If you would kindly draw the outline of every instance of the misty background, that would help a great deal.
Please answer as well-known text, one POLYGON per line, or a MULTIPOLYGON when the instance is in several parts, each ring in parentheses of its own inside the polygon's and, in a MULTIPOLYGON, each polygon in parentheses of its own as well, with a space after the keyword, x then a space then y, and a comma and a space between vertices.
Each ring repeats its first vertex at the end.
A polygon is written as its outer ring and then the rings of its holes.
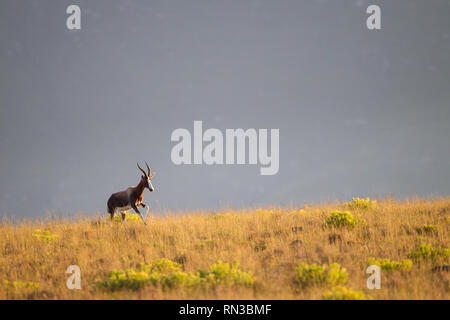
POLYGON ((379 197, 389 194, 399 198, 415 195, 432 196, 450 195, 450 1, 274 0, 66 1, 29 1, 1 0, 0 10, 0 215, 38 217, 50 212, 65 214, 104 212, 109 195, 137 183, 140 176, 135 162, 147 160, 155 172, 153 193, 145 192, 144 202, 157 212, 169 209, 212 209, 226 206, 293 205, 361 196, 379 197), (193 133, 193 120, 202 120, 204 129, 211 128, 280 128, 280 169, 276 176, 261 176, 257 165, 174 165, 170 160, 172 130, 185 127, 193 133), (370 3, 381 6, 381 30, 371 31, 366 28, 366 9, 370 3), (66 9, 71 3, 81 6, 81 30, 68 30, 66 9))

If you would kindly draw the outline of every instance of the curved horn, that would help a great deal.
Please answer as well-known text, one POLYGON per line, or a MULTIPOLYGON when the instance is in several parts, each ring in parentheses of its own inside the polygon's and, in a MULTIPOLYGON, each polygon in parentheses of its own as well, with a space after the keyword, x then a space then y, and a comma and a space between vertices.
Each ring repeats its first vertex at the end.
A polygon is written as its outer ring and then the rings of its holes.
POLYGON ((138 163, 137 162, 137 167, 141 170, 145 177, 146 176, 147 178, 147 175, 144 170, 140 167, 138 163))
POLYGON ((147 177, 148 176, 150 176, 151 170, 148 164, 147 163, 146 161, 145 163, 147 167, 148 171, 147 177))

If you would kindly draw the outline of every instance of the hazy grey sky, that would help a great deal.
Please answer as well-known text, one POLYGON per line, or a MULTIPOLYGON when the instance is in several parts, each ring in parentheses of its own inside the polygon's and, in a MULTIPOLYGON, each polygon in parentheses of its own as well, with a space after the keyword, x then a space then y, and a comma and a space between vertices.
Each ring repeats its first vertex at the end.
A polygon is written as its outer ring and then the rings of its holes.
POLYGON ((147 160, 157 173, 154 179, 155 193, 145 192, 146 202, 155 209, 213 208, 230 205, 300 204, 337 198, 344 200, 356 196, 381 196, 391 193, 397 197, 412 195, 450 195, 450 1, 275 0, 59 1, 31 1, 1 0, 0 6, 0 212, 20 216, 42 216, 47 209, 63 214, 104 212, 109 195, 137 183, 139 178, 136 162, 147 160), (202 120, 204 128, 280 128, 280 170, 276 176, 260 176, 258 166, 175 166, 170 159, 172 131, 177 128, 193 129, 193 120, 202 120), (366 28, 366 9, 369 4, 379 4, 382 11, 382 30, 371 31, 366 28), (71 4, 80 4, 82 30, 69 32, 66 27, 66 7, 71 4))

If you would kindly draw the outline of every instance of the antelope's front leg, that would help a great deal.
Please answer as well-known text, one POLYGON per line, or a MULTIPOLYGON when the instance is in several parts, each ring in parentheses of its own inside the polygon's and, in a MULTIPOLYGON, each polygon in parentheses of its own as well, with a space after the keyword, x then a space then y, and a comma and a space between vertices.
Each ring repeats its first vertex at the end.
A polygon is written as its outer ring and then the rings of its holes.
POLYGON ((146 209, 146 218, 148 216, 149 208, 149 206, 143 203, 141 203, 141 206, 146 209))
POLYGON ((132 206, 133 210, 139 215, 145 226, 146 224, 146 222, 145 222, 143 217, 139 210, 138 210, 137 206, 141 206, 142 204, 143 203, 139 203, 139 204, 132 206))

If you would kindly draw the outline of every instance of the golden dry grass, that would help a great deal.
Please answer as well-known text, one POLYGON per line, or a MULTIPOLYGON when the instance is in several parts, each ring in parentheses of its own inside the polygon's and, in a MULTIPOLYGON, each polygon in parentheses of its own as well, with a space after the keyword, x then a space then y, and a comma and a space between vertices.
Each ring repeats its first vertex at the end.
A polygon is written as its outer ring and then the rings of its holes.
POLYGON ((298 263, 330 264, 336 262, 347 270, 349 277, 345 287, 378 299, 448 299, 450 291, 450 272, 442 271, 431 272, 435 266, 449 265, 445 258, 415 260, 410 271, 381 271, 381 290, 370 290, 366 287, 368 258, 387 258, 397 261, 407 259, 409 253, 423 243, 449 248, 449 232, 450 198, 430 199, 415 199, 398 202, 392 199, 382 199, 374 209, 349 209, 339 203, 306 206, 302 208, 275 208, 231 210, 225 209, 218 212, 192 212, 179 215, 149 218, 147 227, 141 223, 111 224, 104 218, 82 218, 75 220, 26 221, 14 224, 4 219, 0 227, 0 280, 37 283, 39 287, 27 288, 25 284, 7 287, 1 283, 0 299, 252 299, 321 299, 331 288, 327 285, 296 288, 292 280, 298 263), (134 268, 141 263, 148 263, 164 257, 182 263, 186 273, 206 269, 218 260, 229 262, 239 261, 241 270, 252 272, 256 280, 251 287, 222 286, 209 290, 180 288, 166 289, 151 285, 136 291, 125 289, 109 291, 95 285, 95 280, 104 280, 112 269, 134 268), (365 220, 367 225, 359 224, 354 228, 330 228, 326 223, 327 218, 334 210, 347 210, 365 220), (69 265, 78 265, 81 269, 81 290, 69 290, 66 286, 66 270, 69 265), (50 232, 55 238, 36 235, 36 229, 50 232), (435 231, 423 232, 423 225, 437 226, 435 231))

